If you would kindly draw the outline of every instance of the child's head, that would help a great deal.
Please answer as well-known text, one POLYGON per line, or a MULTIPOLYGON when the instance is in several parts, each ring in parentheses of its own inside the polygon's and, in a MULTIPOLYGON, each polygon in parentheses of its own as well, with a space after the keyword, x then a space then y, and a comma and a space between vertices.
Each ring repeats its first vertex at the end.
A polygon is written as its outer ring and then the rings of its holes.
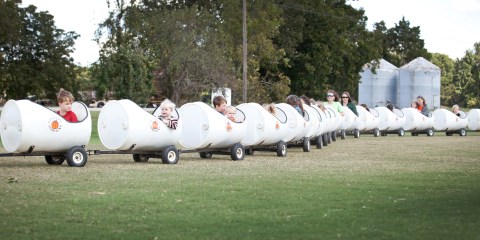
POLYGON ((298 102, 299 100, 298 96, 294 95, 289 95, 286 100, 286 103, 292 106, 298 106, 298 102))
POLYGON ((276 115, 276 107, 274 103, 269 103, 271 104, 264 104, 263 107, 269 112, 273 115, 276 115))
POLYGON ((456 104, 452 106, 452 112, 457 113, 460 111, 459 106, 456 104))
POLYGON ((413 108, 417 108, 418 106, 417 101, 413 100, 415 101, 412 101, 411 106, 413 108))
POLYGON ((161 112, 161 116, 165 118, 170 117, 171 113, 173 112, 175 108, 175 104, 168 99, 166 99, 160 104, 161 112))
POLYGON ((326 111, 325 106, 323 101, 316 101, 316 104, 319 109, 323 111, 325 111, 325 109, 326 111))
POLYGON ((68 102, 72 103, 74 102, 74 98, 71 92, 67 91, 62 88, 60 88, 59 92, 57 94, 57 102, 59 105, 64 102, 68 102))
POLYGON ((72 94, 68 91, 67 91, 62 88, 61 88, 57 94, 57 102, 60 108, 60 112, 63 114, 64 114, 72 109, 72 103, 74 102, 74 98, 72 94))
POLYGON ((221 95, 214 97, 214 98, 212 102, 215 109, 219 112, 224 112, 225 108, 227 105, 227 100, 222 96, 221 95))
POLYGON ((236 113, 236 108, 232 106, 226 106, 224 110, 224 115, 229 119, 233 121, 234 121, 235 118, 234 117, 236 113))

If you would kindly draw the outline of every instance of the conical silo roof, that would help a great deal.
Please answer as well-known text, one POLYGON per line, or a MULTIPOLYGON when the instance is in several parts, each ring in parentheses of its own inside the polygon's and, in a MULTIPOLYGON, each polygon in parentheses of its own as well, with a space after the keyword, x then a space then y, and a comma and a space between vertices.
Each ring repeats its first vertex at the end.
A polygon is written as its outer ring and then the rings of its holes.
POLYGON ((400 69, 415 70, 440 70, 440 68, 435 65, 422 57, 417 57, 417 58, 406 64, 401 67, 400 68, 400 69))
MULTIPOLYGON (((395 70, 399 68, 395 66, 391 63, 383 59, 380 59, 376 69, 384 69, 395 70)), ((375 65, 375 61, 371 61, 373 62, 368 63, 363 66, 363 69, 372 69, 375 65)))

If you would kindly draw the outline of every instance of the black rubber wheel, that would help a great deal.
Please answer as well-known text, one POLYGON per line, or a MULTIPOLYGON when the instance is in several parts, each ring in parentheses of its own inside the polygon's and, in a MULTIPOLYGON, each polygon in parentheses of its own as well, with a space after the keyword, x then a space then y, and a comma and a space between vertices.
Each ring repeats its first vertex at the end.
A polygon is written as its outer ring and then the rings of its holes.
POLYGON ((88 155, 86 151, 83 147, 79 146, 77 146, 70 148, 67 152, 66 156, 66 160, 69 166, 74 167, 82 167, 86 164, 88 159, 88 155))
POLYGON ((62 155, 46 155, 45 158, 46 162, 50 165, 61 165, 65 161, 66 157, 62 155))
POLYGON ((248 155, 254 155, 254 150, 250 148, 246 149, 245 150, 245 154, 248 155))
POLYGON ((277 156, 280 157, 285 157, 287 154, 287 145, 284 141, 280 141, 276 144, 277 156))
POLYGON ((466 130, 462 128, 462 129, 459 130, 459 135, 462 136, 466 136, 467 134, 466 130))
POLYGON ((374 137, 376 137, 380 136, 380 132, 378 128, 374 128, 376 129, 373 129, 373 133, 374 137))
POLYGON ((245 150, 242 144, 241 143, 237 143, 233 145, 230 150, 231 155, 231 159, 235 161, 239 160, 243 160, 245 155, 245 150))
POLYGON ((200 152, 199 154, 201 158, 207 159, 211 159, 213 156, 213 154, 209 152, 200 152))
POLYGON ((305 152, 309 152, 311 147, 310 140, 310 138, 308 137, 304 137, 303 140, 303 151, 305 152))
POLYGON ((337 131, 336 130, 332 132, 331 135, 331 139, 332 141, 336 141, 337 139, 337 131))
POLYGON ((329 137, 329 134, 324 134, 326 133, 322 134, 322 138, 323 146, 328 146, 329 140, 328 141, 329 137))
POLYGON ((148 162, 149 158, 149 157, 142 154, 134 154, 132 155, 133 157, 134 162, 148 162))
POLYGON ((342 129, 340 133, 342 135, 340 135, 342 140, 344 140, 346 137, 346 130, 344 129, 342 129))
POLYGON ((162 163, 167 164, 175 164, 178 162, 179 158, 179 153, 175 146, 169 146, 162 151, 162 163))
POLYGON ((322 143, 323 145, 322 140, 322 136, 320 135, 316 137, 315 141, 316 147, 317 149, 321 149, 322 147, 322 143))
POLYGON ((403 128, 400 128, 398 131, 398 136, 404 136, 405 134, 405 132, 403 128))
POLYGON ((434 134, 434 133, 433 129, 428 129, 427 132, 427 136, 433 136, 434 134))
POLYGON ((359 138, 360 136, 360 130, 359 129, 355 129, 353 133, 354 137, 355 138, 359 138))

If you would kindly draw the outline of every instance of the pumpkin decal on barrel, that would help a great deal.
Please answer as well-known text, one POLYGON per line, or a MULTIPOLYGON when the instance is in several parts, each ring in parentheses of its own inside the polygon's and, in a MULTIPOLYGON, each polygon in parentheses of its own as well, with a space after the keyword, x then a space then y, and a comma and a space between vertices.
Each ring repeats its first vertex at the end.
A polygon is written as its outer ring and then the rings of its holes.
POLYGON ((61 124, 61 120, 57 118, 53 118, 49 120, 49 125, 48 123, 49 130, 53 132, 57 132, 61 130, 62 126, 61 124))

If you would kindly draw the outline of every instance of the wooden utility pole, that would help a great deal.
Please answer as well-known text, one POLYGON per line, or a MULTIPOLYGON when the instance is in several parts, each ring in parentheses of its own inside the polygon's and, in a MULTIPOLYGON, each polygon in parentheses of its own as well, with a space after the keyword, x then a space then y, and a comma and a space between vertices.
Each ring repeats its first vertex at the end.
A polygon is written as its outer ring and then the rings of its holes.
POLYGON ((243 27, 242 31, 243 39, 242 49, 243 55, 242 59, 243 61, 243 72, 242 76, 243 80, 243 103, 247 103, 247 88, 248 84, 247 77, 247 32, 246 13, 246 0, 243 0, 243 27))

